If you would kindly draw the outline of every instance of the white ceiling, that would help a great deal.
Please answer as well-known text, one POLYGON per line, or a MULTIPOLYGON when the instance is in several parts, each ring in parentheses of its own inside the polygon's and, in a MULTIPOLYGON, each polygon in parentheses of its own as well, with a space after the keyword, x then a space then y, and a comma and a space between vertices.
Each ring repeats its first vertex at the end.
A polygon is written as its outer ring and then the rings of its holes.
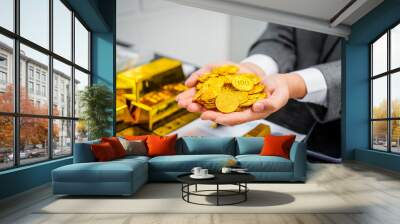
POLYGON ((357 21, 383 1, 384 0, 168 0, 184 5, 240 16, 258 20, 286 25, 339 36, 346 37, 350 34, 351 25, 357 21))
POLYGON ((328 20, 330 19, 346 5, 351 1, 349 0, 288 0, 234 0, 225 0, 228 1, 250 5, 258 7, 273 9, 299 15, 321 19, 328 20))

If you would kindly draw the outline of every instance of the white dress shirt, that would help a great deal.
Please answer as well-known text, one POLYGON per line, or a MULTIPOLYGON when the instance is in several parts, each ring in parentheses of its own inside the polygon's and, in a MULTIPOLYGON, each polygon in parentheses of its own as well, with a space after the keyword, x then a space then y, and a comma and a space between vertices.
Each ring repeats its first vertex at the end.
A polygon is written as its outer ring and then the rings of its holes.
MULTIPOLYGON (((307 92, 306 96, 301 99, 296 100, 303 102, 308 102, 318 104, 327 107, 327 85, 324 77, 320 70, 316 68, 311 67, 306 69, 291 72, 300 75, 303 79, 306 85, 307 92)), ((275 60, 271 57, 267 55, 259 54, 255 54, 243 60, 242 63, 249 62, 247 63, 252 63, 260 67, 264 72, 267 75, 275 74, 279 72, 278 65, 275 60)))

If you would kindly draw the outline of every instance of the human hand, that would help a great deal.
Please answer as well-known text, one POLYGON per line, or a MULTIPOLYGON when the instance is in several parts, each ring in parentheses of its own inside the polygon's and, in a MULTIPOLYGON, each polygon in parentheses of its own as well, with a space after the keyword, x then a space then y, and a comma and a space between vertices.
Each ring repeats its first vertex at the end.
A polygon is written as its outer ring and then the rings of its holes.
POLYGON ((185 84, 191 88, 177 96, 178 105, 185 108, 191 112, 201 112, 201 119, 206 120, 210 120, 223 125, 235 125, 264 118, 275 112, 286 105, 286 104, 290 98, 301 98, 305 96, 306 92, 305 84, 302 78, 295 74, 281 74, 266 76, 261 69, 250 63, 242 64, 236 64, 227 62, 227 63, 206 65, 206 66, 192 74, 185 84), (193 102, 193 97, 196 92, 195 87, 197 80, 203 73, 211 71, 215 67, 223 65, 229 64, 237 66, 240 69, 238 73, 253 73, 261 77, 263 83, 266 87, 264 90, 269 97, 253 104, 252 107, 242 111, 225 114, 220 112, 206 109, 197 103, 193 102))

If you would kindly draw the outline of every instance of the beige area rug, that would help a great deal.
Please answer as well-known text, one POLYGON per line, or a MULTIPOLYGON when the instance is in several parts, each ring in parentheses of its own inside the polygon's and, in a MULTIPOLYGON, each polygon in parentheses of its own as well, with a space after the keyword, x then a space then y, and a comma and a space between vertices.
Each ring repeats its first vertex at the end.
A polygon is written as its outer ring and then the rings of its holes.
MULTIPOLYGON (((110 214, 117 213, 203 213, 360 213, 360 207, 354 203, 350 203, 330 192, 324 188, 315 184, 267 184, 263 183, 257 184, 249 184, 248 200, 240 204, 225 206, 209 206, 190 204, 182 200, 181 195, 181 185, 176 183, 151 183, 146 185, 132 197, 75 197, 67 196, 58 198, 52 202, 39 209, 36 213, 74 213, 85 214, 106 213, 110 214)), ((215 197, 203 197, 191 196, 191 201, 203 203, 215 203, 215 197)), ((216 189, 214 185, 201 185, 198 190, 216 189)), ((241 198, 227 197, 221 201, 227 203, 241 198)), ((232 187, 224 186, 224 190, 232 187)))

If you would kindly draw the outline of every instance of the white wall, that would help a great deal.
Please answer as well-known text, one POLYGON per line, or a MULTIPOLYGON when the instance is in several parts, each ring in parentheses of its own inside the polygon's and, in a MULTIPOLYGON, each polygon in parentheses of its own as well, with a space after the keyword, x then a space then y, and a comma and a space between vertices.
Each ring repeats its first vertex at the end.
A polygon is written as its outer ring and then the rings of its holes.
POLYGON ((134 49, 139 52, 142 57, 146 57, 150 52, 157 52, 199 65, 226 60, 241 60, 247 53, 248 48, 251 44, 260 34, 265 27, 265 23, 239 17, 234 17, 224 14, 185 6, 161 0, 117 0, 117 39, 135 45, 134 49))
POLYGON ((232 61, 238 62, 244 59, 247 55, 250 47, 260 36, 264 31, 268 23, 255 20, 245 18, 236 16, 231 16, 230 23, 230 45, 229 50, 230 50, 229 54, 232 61))

